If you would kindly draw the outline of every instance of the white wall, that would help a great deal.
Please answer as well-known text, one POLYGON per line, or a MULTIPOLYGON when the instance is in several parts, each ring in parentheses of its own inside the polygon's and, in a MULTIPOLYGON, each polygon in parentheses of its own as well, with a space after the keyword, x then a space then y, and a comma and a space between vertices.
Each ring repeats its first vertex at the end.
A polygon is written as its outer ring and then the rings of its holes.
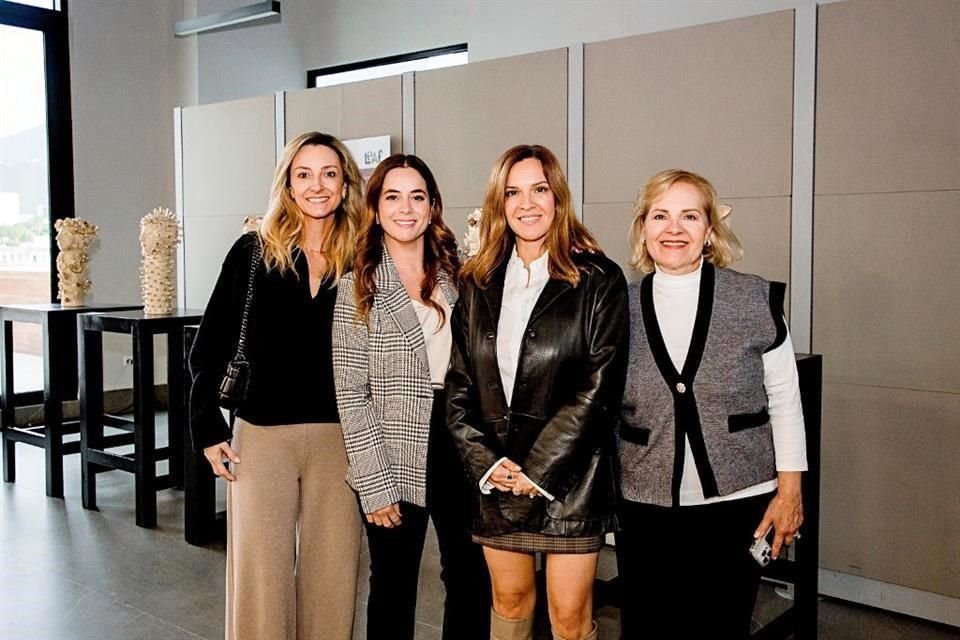
MULTIPOLYGON (((411 0, 283 0, 281 19, 198 36, 200 104, 305 88, 306 70, 467 42, 471 62, 557 48, 580 42, 591 42, 730 19, 815 4, 815 0, 548 0, 511 1, 411 0)), ((250 0, 197 0, 200 16, 248 4, 250 0)))
MULTIPOLYGON (((195 1, 167 0, 156 2, 131 2, 127 0, 73 0, 69 6, 69 27, 76 215, 94 222, 101 230, 91 258, 92 302, 139 303, 139 219, 157 205, 175 209, 173 107, 197 102, 195 39, 174 39, 173 24, 188 11, 195 11, 195 1)), ((105 341, 105 383, 107 388, 130 387, 130 372, 121 367, 124 355, 129 352, 129 339, 111 335, 105 341)))

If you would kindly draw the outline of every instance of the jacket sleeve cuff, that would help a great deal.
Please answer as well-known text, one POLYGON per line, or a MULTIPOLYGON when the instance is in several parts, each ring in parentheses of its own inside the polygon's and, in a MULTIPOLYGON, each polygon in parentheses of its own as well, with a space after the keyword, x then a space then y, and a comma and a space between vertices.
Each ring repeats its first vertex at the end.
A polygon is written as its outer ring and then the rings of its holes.
POLYGON ((521 474, 523 478, 524 478, 529 482, 535 487, 542 497, 544 497, 547 501, 552 502, 555 500, 555 496, 554 496, 548 492, 535 482, 529 478, 526 474, 521 474))
POLYGON ((359 499, 362 510, 364 514, 369 514, 377 511, 381 509, 400 502, 400 498, 399 491, 394 487, 386 490, 371 494, 359 494, 359 499))
POLYGON ((484 495, 489 495, 493 488, 493 484, 489 482, 489 478, 499 465, 509 458, 504 456, 498 460, 484 473, 479 482, 480 492, 484 495))

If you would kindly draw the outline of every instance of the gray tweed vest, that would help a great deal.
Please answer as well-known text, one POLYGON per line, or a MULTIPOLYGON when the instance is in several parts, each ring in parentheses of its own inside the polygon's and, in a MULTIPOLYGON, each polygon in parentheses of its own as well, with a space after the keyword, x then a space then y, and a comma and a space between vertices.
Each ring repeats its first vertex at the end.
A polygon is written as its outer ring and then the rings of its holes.
POLYGON ((629 366, 618 434, 618 451, 622 496, 627 500, 663 506, 677 506, 684 461, 683 435, 688 436, 705 498, 725 495, 776 477, 772 435, 767 412, 767 398, 763 383, 762 354, 782 344, 787 334, 783 316, 784 283, 770 283, 761 278, 703 263, 697 311, 689 352, 681 372, 676 370, 666 349, 653 305, 653 273, 629 288, 631 327, 629 366))

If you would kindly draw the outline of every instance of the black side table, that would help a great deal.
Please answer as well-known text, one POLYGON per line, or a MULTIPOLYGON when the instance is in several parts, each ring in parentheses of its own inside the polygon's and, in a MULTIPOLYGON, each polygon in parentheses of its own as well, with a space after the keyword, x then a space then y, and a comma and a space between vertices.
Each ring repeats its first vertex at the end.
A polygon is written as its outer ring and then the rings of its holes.
POLYGON ((185 325, 199 323, 203 311, 178 309, 167 316, 148 316, 142 311, 133 311, 84 314, 78 318, 79 354, 82 375, 80 381, 80 447, 82 462, 82 500, 84 508, 96 510, 96 473, 116 469, 135 474, 136 522, 139 527, 154 528, 157 523, 156 490, 183 485, 184 417, 184 384, 183 329, 185 325), (104 437, 102 336, 104 332, 126 333, 132 335, 134 378, 134 453, 122 454, 108 451, 109 446, 104 437), (170 446, 158 449, 155 442, 154 361, 153 339, 155 335, 167 335, 168 435, 170 446), (169 474, 158 477, 156 471, 157 460, 169 460, 169 474))
MULTIPOLYGON (((187 436, 185 440, 184 503, 184 537, 189 544, 203 545, 220 540, 226 540, 226 512, 216 510, 216 478, 202 451, 194 451, 187 436)), ((184 330, 184 359, 187 359, 197 334, 198 326, 187 326, 184 330)), ((188 398, 193 384, 188 375, 185 380, 184 397, 188 398)), ((189 424, 189 412, 187 412, 187 424, 189 424)))
POLYGON ((817 638, 818 600, 820 499, 822 376, 822 356, 815 354, 796 354, 796 360, 805 426, 808 471, 803 474, 802 489, 804 516, 800 539, 794 543, 793 559, 784 554, 764 569, 762 576, 793 585, 794 604, 751 636, 755 640, 779 640, 790 637, 800 640, 811 640, 817 638))
POLYGON ((99 311, 139 309, 138 305, 101 304, 78 307, 64 307, 60 304, 10 304, 0 306, 0 322, 3 332, 0 348, 0 428, 2 432, 3 478, 5 482, 16 482, 15 443, 20 443, 43 448, 45 452, 46 484, 46 496, 63 498, 63 455, 78 453, 80 448, 77 442, 63 443, 64 434, 77 432, 79 420, 64 421, 62 402, 77 399, 77 347, 76 318, 78 314, 99 311), (43 390, 17 394, 14 391, 13 340, 13 322, 40 324, 42 328, 44 379, 43 390), (17 427, 15 421, 16 408, 43 403, 44 425, 17 427))

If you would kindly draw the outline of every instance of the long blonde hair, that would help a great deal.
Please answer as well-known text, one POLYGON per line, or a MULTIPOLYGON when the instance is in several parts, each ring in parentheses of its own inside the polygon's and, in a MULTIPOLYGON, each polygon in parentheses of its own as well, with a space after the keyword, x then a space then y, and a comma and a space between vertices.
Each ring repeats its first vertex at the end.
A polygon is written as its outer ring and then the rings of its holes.
POLYGON ((551 278, 565 281, 575 287, 579 284, 580 273, 572 257, 575 252, 603 253, 597 242, 577 218, 573 208, 572 197, 560 164, 555 155, 548 148, 538 145, 517 145, 507 150, 495 163, 488 182, 480 225, 480 250, 464 266, 461 278, 472 280, 478 287, 485 288, 490 284, 494 273, 509 257, 509 253, 516 240, 506 221, 505 191, 508 174, 514 165, 523 160, 533 158, 541 163, 546 180, 555 198, 555 217, 545 240, 548 257, 548 269, 551 278))
POLYGON ((290 168, 297 153, 305 146, 325 146, 334 151, 340 160, 346 193, 334 216, 334 225, 327 237, 323 248, 327 257, 325 277, 332 274, 337 281, 351 267, 356 243, 363 204, 361 175, 347 148, 335 137, 321 132, 311 131, 297 136, 286 145, 276 166, 272 187, 269 206, 259 230, 259 234, 263 247, 263 259, 268 270, 293 271, 294 252, 298 251, 303 227, 303 213, 290 195, 290 168))
POLYGON ((680 182, 688 184, 700 191, 707 224, 711 231, 711 242, 704 247, 704 259, 718 267, 725 267, 740 259, 744 255, 741 244, 721 213, 721 207, 716 190, 710 182, 698 174, 683 169, 669 169, 657 173, 641 188, 634 204, 632 221, 629 236, 632 253, 631 265, 635 270, 647 273, 654 271, 655 263, 647 250, 643 233, 643 226, 653 204, 673 185, 680 182))

